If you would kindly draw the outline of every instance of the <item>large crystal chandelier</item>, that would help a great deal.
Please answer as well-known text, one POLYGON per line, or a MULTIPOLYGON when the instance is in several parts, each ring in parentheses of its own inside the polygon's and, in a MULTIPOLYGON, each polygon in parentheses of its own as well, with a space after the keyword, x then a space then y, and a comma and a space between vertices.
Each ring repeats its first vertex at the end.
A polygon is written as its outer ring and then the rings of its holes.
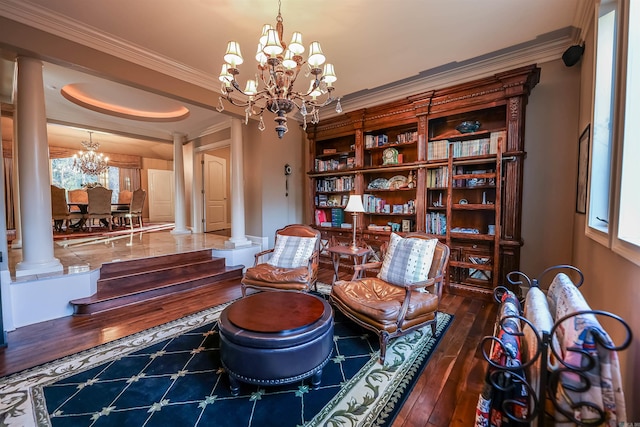
POLYGON ((89 132, 90 137, 89 141, 82 141, 82 145, 88 151, 81 151, 73 156, 74 160, 73 166, 83 173, 89 175, 99 175, 105 171, 108 167, 108 157, 104 157, 102 153, 98 153, 99 143, 92 141, 92 132, 89 132))
MULTIPOLYGON (((325 63, 326 59, 317 40, 311 43, 306 61, 301 56, 305 50, 300 32, 294 32, 288 46, 283 41, 283 19, 280 12, 281 2, 279 1, 275 28, 268 24, 264 24, 258 46, 256 56, 258 72, 253 79, 248 80, 243 91, 236 78, 240 73, 237 67, 244 62, 238 42, 232 40, 228 43, 221 72, 219 78, 222 83, 222 92, 217 109, 221 113, 224 109, 223 98, 235 106, 245 107, 245 123, 248 123, 249 117, 256 114, 260 117, 258 127, 262 132, 265 128, 263 113, 265 108, 275 114, 276 131, 280 139, 288 131, 286 115, 296 107, 304 119, 303 130, 307 125, 307 116, 310 116, 311 124, 319 123, 319 108, 327 105, 336 99, 332 95, 334 89, 333 84, 337 79, 333 64, 325 63), (311 77, 307 93, 294 90, 294 83, 302 70, 306 77, 311 77)), ((338 98, 335 111, 341 113, 342 109, 338 98)))

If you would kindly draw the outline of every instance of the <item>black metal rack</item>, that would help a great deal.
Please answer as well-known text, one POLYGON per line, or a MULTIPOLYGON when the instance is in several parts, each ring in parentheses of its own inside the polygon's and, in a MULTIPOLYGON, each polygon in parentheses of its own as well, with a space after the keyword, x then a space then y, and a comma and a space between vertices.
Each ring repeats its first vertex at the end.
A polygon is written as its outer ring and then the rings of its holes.
MULTIPOLYGON (((568 422, 581 426, 601 425, 605 420, 605 410, 596 403, 583 401, 574 402, 569 411, 561 406, 555 396, 563 375, 569 373, 577 375, 580 380, 578 388, 563 384, 563 388, 580 393, 590 389, 591 383, 586 373, 592 369, 597 362, 590 354, 577 347, 567 347, 566 351, 579 352, 583 357, 582 366, 575 366, 567 363, 551 344, 552 338, 564 322, 575 317, 589 314, 606 317, 618 322, 626 332, 624 342, 617 346, 596 334, 595 338, 602 347, 611 351, 620 351, 626 349, 632 341, 632 332, 629 326, 622 318, 609 312, 598 310, 584 310, 574 312, 556 320, 550 331, 538 331, 529 320, 520 313, 516 315, 506 315, 498 320, 500 329, 507 334, 522 336, 526 327, 531 328, 537 341, 536 352, 530 359, 516 366, 505 366, 495 363, 486 351, 488 344, 498 345, 506 352, 506 345, 496 336, 485 336, 481 345, 484 359, 489 363, 487 382, 500 392, 507 392, 516 386, 527 390, 527 403, 511 398, 503 399, 501 408, 505 416, 515 423, 527 424, 537 420, 538 427, 543 427, 549 423, 568 422), (539 376, 538 380, 540 396, 523 373, 540 359, 539 376), (575 418, 573 411, 582 407, 588 407, 599 413, 599 419, 586 422, 575 418), (516 333, 510 333, 504 324, 510 319, 516 319, 522 322, 522 329, 516 333), (550 351, 560 365, 551 371, 548 364, 550 351), (545 409, 546 402, 551 402, 556 414, 549 414, 545 409)), ((512 286, 523 286, 525 281, 529 288, 538 287, 545 275, 560 270, 569 270, 580 277, 575 285, 578 289, 584 283, 584 274, 577 268, 570 265, 558 265, 546 269, 537 278, 531 279, 524 273, 515 271, 508 274, 507 279, 512 286)), ((502 296, 509 290, 503 286, 494 289, 494 297, 498 303, 502 303, 502 296)))

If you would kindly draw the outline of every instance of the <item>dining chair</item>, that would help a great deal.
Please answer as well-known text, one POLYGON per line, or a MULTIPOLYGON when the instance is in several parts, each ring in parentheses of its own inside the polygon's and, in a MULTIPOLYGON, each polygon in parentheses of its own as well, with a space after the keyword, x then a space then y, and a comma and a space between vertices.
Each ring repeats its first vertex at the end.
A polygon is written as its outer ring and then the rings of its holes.
POLYGON ((146 197, 146 191, 140 188, 133 191, 129 207, 126 211, 117 211, 119 210, 112 211, 112 215, 115 221, 116 218, 128 220, 132 231, 134 228, 133 223, 133 219, 136 218, 141 229, 143 227, 143 223, 142 214, 144 204, 146 197))
POLYGON ((81 212, 85 209, 88 202, 88 197, 86 189, 74 189, 72 190, 68 190, 67 195, 67 199, 69 206, 70 212, 81 212))
POLYGON ((79 212, 69 212, 69 208, 67 203, 66 190, 62 188, 51 184, 51 199, 52 217, 54 224, 54 231, 63 232, 63 224, 67 232, 70 230, 70 221, 73 219, 81 220, 83 215, 79 212))
POLYGON ((112 209, 113 218, 114 224, 117 217, 118 221, 118 225, 122 226, 124 218, 121 216, 118 217, 114 214, 121 212, 128 212, 129 210, 133 192, 129 190, 123 190, 118 192, 118 196, 117 205, 116 209, 112 209))
POLYGON ((105 220, 107 228, 111 231, 112 227, 112 217, 111 204, 112 190, 102 187, 95 187, 87 189, 88 201, 87 212, 84 216, 88 225, 89 231, 92 232, 92 220, 94 219, 105 220))

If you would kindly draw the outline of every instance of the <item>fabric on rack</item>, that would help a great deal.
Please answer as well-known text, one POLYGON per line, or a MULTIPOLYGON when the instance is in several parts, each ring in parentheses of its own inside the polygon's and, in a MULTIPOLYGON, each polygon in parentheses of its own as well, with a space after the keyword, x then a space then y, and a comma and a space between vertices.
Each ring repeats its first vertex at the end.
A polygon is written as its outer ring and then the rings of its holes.
MULTIPOLYGON (((515 381, 510 372, 489 366, 487 371, 484 388, 479 397, 477 405, 475 427, 525 426, 529 424, 511 421, 504 413, 503 406, 504 399, 512 399, 520 402, 524 405, 510 405, 513 415, 518 418, 526 418, 528 397, 526 388, 521 382, 515 381), (493 386, 490 377, 501 387, 497 388, 493 386)), ((501 343, 494 342, 491 349, 490 359, 499 366, 510 368, 512 372, 524 377, 523 369, 517 369, 522 363, 522 358, 520 337, 521 327, 519 318, 507 317, 520 315, 520 304, 514 293, 508 290, 503 296, 496 324, 494 328, 494 335, 501 343)))
MULTIPOLYGON (((619 423, 626 422, 626 411, 618 358, 616 351, 607 350, 601 343, 613 345, 609 336, 599 323, 594 314, 582 314, 567 319, 557 328, 563 362, 569 366, 587 366, 590 356, 595 362, 594 367, 585 373, 592 387, 583 392, 570 391, 569 386, 580 384, 580 379, 576 373, 563 373, 555 397, 561 408, 569 411, 576 402, 588 402, 601 408, 605 414, 605 426, 617 427, 619 423), (588 356, 570 349, 576 349, 585 352, 588 356)), ((591 309, 578 289, 567 275, 559 273, 552 282, 547 293, 550 308, 555 315, 554 320, 558 321, 564 316, 580 311, 591 309)), ((587 406, 581 405, 571 412, 578 421, 586 422, 598 419, 599 415, 595 410, 587 406)), ((557 422, 557 426, 573 424, 557 422)))
MULTIPOLYGON (((524 309, 524 317, 530 322, 534 329, 525 325, 523 327, 523 346, 524 362, 528 363, 535 357, 541 346, 547 344, 542 342, 543 336, 543 332, 550 333, 554 322, 550 311, 546 296, 540 288, 533 287, 528 290, 525 300, 524 309)), ((532 388, 540 398, 541 406, 538 410, 544 410, 545 395, 546 391, 539 388, 541 375, 547 375, 547 367, 552 369, 557 365, 552 351, 548 349, 547 363, 543 364, 541 358, 541 354, 538 354, 538 359, 527 369, 527 378, 532 388), (544 372, 540 372, 542 366, 544 366, 544 372)), ((551 345, 555 347, 557 352, 559 352, 559 345, 555 334, 551 339, 551 345)), ((539 414, 532 423, 533 427, 538 425, 539 414)))

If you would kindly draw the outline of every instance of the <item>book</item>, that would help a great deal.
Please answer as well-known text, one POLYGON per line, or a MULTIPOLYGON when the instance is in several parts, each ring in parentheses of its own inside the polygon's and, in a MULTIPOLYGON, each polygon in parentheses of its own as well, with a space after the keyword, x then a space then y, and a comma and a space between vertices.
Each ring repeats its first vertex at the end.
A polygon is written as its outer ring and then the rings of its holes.
POLYGON ((332 227, 340 227, 344 220, 344 213, 343 209, 339 208, 332 208, 331 211, 331 221, 332 227))

